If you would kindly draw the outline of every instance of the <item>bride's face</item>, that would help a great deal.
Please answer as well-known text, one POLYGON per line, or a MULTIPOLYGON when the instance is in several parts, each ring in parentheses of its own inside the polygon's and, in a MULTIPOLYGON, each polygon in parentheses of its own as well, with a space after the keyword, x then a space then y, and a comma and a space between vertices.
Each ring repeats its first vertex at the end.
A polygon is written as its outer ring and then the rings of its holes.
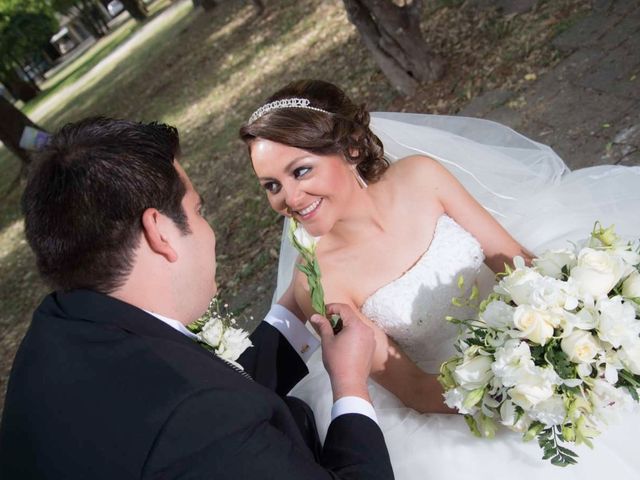
POLYGON ((280 214, 295 217, 311 235, 320 236, 329 232, 344 212, 355 184, 352 169, 341 155, 317 155, 304 150, 259 138, 251 144, 250 152, 254 170, 267 195, 271 207, 280 214))

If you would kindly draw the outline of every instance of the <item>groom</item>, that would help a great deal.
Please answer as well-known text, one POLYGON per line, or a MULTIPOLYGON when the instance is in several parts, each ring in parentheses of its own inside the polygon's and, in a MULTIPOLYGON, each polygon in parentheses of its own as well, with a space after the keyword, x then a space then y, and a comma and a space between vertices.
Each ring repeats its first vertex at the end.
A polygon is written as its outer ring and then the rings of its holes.
POLYGON ((53 137, 30 176, 23 198, 26 235, 42 275, 57 289, 40 304, 13 363, 0 430, 0 479, 202 479, 388 479, 393 477, 386 447, 365 387, 374 345, 372 332, 344 305, 329 308, 343 317, 344 329, 335 337, 327 320, 317 316, 312 320, 321 333, 324 363, 331 376, 334 401, 331 424, 323 447, 319 443, 309 406, 285 395, 308 372, 304 363, 318 344, 288 307, 294 308, 289 292, 250 336, 254 344, 238 361, 245 369, 243 373, 198 345, 184 326, 201 316, 215 292, 215 235, 202 215, 202 201, 179 163, 178 132, 172 127, 99 118, 68 125, 53 137))

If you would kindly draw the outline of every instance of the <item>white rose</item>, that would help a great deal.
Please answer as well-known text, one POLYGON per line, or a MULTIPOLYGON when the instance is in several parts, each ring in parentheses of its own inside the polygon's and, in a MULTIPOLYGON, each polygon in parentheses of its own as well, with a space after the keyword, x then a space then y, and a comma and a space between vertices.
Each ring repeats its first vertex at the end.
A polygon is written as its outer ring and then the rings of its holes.
POLYGON ((577 264, 571 271, 571 276, 579 285, 582 291, 596 298, 607 295, 615 286, 621 278, 624 272, 624 266, 622 260, 617 256, 605 251, 600 251, 589 248, 584 248, 579 252, 577 264))
POLYGON ((549 426, 559 425, 563 424, 567 413, 562 397, 558 396, 552 396, 552 397, 537 404, 528 412, 532 419, 542 422, 544 425, 549 426))
POLYGON ((465 359, 462 364, 458 365, 455 369, 453 373, 454 378, 460 386, 468 390, 473 390, 484 387, 488 383, 492 376, 491 366, 492 360, 491 356, 481 355, 465 359))
POLYGON ((514 328, 513 319, 514 308, 503 301, 497 300, 488 304, 485 309, 480 315, 480 319, 486 323, 490 327, 499 329, 508 328, 514 328))
POLYGON ((597 329, 601 339, 606 341, 617 348, 624 344, 633 344, 637 339, 640 334, 640 321, 635 320, 635 309, 628 303, 623 301, 622 297, 617 296, 610 299, 606 298, 599 301, 597 307, 600 311, 599 324, 597 329))
POLYGON ((624 297, 633 299, 636 298, 640 298, 640 272, 634 270, 627 278, 622 285, 622 294, 624 297))
POLYGON ((562 268, 566 266, 569 270, 576 264, 576 256, 573 251, 566 249, 562 249, 560 250, 550 250, 546 251, 533 260, 533 264, 537 271, 546 276, 549 276, 558 279, 562 278, 562 268))
POLYGON ((508 393, 514 403, 527 411, 528 411, 536 405, 552 397, 554 393, 554 386, 560 384, 561 380, 556 373, 551 367, 535 367, 521 370, 516 385, 509 390, 508 393))
POLYGON ((601 350, 598 340, 590 332, 582 330, 575 330, 566 337, 561 340, 561 349, 566 353, 570 360, 576 363, 590 363, 601 350))
POLYGON ((525 342, 518 339, 513 339, 506 342, 503 347, 496 348, 495 359, 491 367, 494 374, 501 384, 508 387, 516 384, 518 378, 520 378, 520 371, 525 370, 534 366, 530 351, 529 345, 525 342))
POLYGON ((220 320, 215 318, 214 318, 205 323, 201 331, 198 335, 198 339, 214 348, 218 347, 222 339, 224 328, 220 320))
POLYGON ((230 361, 235 361, 248 348, 252 346, 252 342, 248 339, 249 333, 243 330, 230 327, 226 330, 223 336, 222 341, 216 350, 216 353, 223 358, 230 361))
POLYGON ((560 321, 560 317, 555 316, 548 311, 535 309, 527 305, 519 305, 514 312, 514 324, 516 328, 522 332, 522 337, 528 339, 537 344, 544 345, 553 336, 555 327, 559 325, 560 321))
POLYGON ((531 296, 535 288, 535 282, 541 278, 540 274, 531 268, 523 267, 516 270, 509 275, 503 278, 494 288, 497 293, 508 296, 518 305, 527 304, 531 302, 531 296))
POLYGON ((626 369, 633 373, 633 374, 640 375, 640 340, 631 345, 626 345, 618 351, 618 357, 626 369))

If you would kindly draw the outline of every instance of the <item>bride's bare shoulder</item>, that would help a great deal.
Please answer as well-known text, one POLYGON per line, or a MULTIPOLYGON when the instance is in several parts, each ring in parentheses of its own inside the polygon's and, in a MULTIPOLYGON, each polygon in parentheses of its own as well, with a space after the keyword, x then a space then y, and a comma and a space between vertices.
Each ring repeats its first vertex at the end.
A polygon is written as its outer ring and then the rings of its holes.
POLYGON ((421 155, 412 155, 401 159, 391 164, 385 175, 389 180, 400 182, 404 185, 416 184, 418 186, 431 185, 440 181, 447 175, 447 170, 437 161, 427 156, 421 155))

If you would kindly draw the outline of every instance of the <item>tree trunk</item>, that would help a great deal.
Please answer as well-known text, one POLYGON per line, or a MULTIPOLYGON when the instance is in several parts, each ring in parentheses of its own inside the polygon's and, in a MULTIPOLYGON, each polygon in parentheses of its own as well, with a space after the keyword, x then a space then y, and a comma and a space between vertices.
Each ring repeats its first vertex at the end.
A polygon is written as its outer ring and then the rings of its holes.
POLYGON ((27 102, 36 97, 40 92, 39 88, 31 82, 23 81, 14 71, 10 71, 2 78, 2 82, 14 98, 27 102))
POLYGON ((108 33, 108 28, 100 12, 97 8, 93 0, 82 0, 77 6, 80 12, 80 17, 83 24, 95 38, 101 38, 108 33))
POLYGON ((25 168, 30 164, 31 159, 28 151, 21 148, 19 144, 24 128, 27 126, 43 130, 35 124, 26 116, 4 97, 0 96, 0 118, 2 118, 2 122, 0 122, 0 141, 12 152, 19 157, 25 168))
POLYGON ((205 11, 206 11, 210 10, 217 6, 218 4, 216 0, 193 0, 194 7, 202 6, 205 11))
POLYGON ((437 80, 444 74, 444 60, 431 52, 423 36, 420 28, 421 0, 405 0, 401 7, 391 0, 343 0, 349 19, 357 28, 365 45, 369 50, 385 75, 396 89, 406 95, 413 94, 419 83, 437 80))
POLYGON ((148 11, 145 5, 142 0, 121 0, 124 7, 129 13, 131 17, 139 21, 144 21, 148 15, 148 11))
POLYGON ((252 0, 252 2, 256 10, 256 12, 259 16, 260 15, 263 13, 264 13, 265 7, 263 0, 252 0))

